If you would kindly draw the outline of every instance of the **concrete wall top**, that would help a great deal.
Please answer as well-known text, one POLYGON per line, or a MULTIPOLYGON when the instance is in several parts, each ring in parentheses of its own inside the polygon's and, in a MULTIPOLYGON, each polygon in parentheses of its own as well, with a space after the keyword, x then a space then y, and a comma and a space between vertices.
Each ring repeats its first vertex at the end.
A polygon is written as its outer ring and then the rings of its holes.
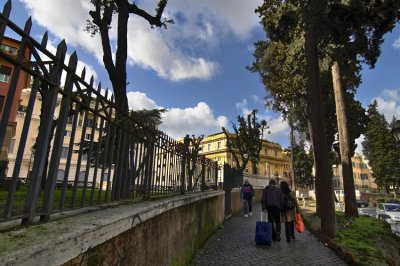
POLYGON ((178 207, 198 201, 224 194, 224 191, 208 191, 204 192, 195 192, 184 195, 178 196, 156 201, 134 204, 122 203, 118 205, 114 204, 98 206, 82 210, 78 213, 60 214, 66 218, 56 219, 47 223, 34 225, 29 227, 0 233, 0 265, 31 265, 30 261, 34 260, 37 265, 60 265, 65 263, 92 248, 132 228, 141 223, 165 212, 178 207))

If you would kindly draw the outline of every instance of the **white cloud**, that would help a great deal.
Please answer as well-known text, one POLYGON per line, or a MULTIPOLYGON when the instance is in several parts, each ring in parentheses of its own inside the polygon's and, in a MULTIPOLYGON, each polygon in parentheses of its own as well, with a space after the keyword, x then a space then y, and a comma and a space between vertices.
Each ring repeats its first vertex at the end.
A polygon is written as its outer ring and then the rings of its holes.
POLYGON ((133 18, 130 23, 131 27, 128 33, 128 45, 129 49, 128 54, 128 62, 131 64, 138 65, 144 68, 154 70, 162 78, 178 81, 189 79, 199 79, 208 80, 215 74, 218 68, 218 64, 207 60, 201 57, 193 57, 185 55, 172 43, 168 42, 168 39, 162 34, 163 30, 150 30, 143 19, 133 18))
POLYGON ((247 99, 243 99, 242 102, 240 102, 236 103, 236 109, 240 110, 242 116, 246 116, 252 112, 252 110, 248 108, 248 104, 247 99))
POLYGON ((378 111, 385 116, 386 120, 389 122, 391 121, 393 116, 394 116, 398 119, 400 119, 400 89, 388 90, 390 89, 384 89, 382 95, 375 98, 372 100, 376 100, 378 105, 378 111))
POLYGON ((384 89, 382 94, 383 94, 384 97, 392 99, 396 101, 400 102, 400 89, 396 90, 394 90, 384 89))
POLYGON ((157 105, 153 99, 148 98, 146 94, 141 92, 136 91, 134 92, 128 92, 127 95, 129 108, 132 110, 137 110, 148 109, 146 110, 155 109, 162 109, 162 107, 158 106, 157 105))
POLYGON ((395 49, 400 49, 400 38, 396 39, 392 45, 395 49))
POLYGON ((227 118, 225 116, 221 116, 215 117, 211 108, 204 102, 200 102, 194 107, 190 107, 182 109, 178 108, 172 108, 167 111, 163 116, 163 122, 159 128, 164 131, 171 136, 175 138, 182 137, 186 134, 193 134, 197 136, 202 135, 206 136, 212 134, 222 131, 222 127, 226 127, 228 122, 227 118))
POLYGON ((75 47, 80 47, 93 54, 101 61, 102 55, 101 43, 99 36, 91 37, 89 33, 82 30, 85 28, 87 18, 89 20, 89 8, 88 1, 80 0, 54 0, 50 1, 44 0, 19 0, 25 4, 28 10, 28 11, 35 21, 39 23, 43 27, 54 34, 61 39, 65 39, 67 44, 77 46, 75 47))
POLYGON ((186 21, 188 29, 194 29, 193 34, 198 34, 201 28, 202 27, 198 27, 207 23, 211 23, 216 26, 213 28, 218 28, 219 34, 225 30, 232 32, 235 36, 241 39, 245 39, 249 37, 253 28, 259 24, 259 17, 254 11, 258 6, 262 4, 262 0, 249 0, 245 1, 241 0, 230 0, 227 4, 227 0, 209 0, 197 1, 177 0, 172 2, 169 2, 167 8, 173 13, 180 12, 184 14, 188 21, 186 21))
POLYGON ((360 135, 360 137, 355 140, 356 144, 357 144, 357 148, 356 148, 355 152, 361 155, 363 155, 362 148, 362 142, 364 141, 365 137, 364 135, 360 135))
POLYGON ((268 123, 269 127, 270 134, 268 135, 267 136, 268 139, 275 139, 282 138, 282 136, 287 137, 288 137, 289 131, 289 127, 287 122, 283 120, 283 118, 282 116, 278 116, 280 117, 266 119, 267 123, 268 123))
MULTIPOLYGON (((202 135, 206 136, 212 134, 222 131, 222 127, 227 127, 228 121, 226 117, 222 116, 215 117, 211 108, 205 102, 199 102, 195 107, 179 108, 167 108, 167 111, 162 116, 162 123, 159 128, 170 136, 174 138, 182 137, 187 134, 193 134, 197 136, 202 135)), ((129 107, 134 110, 147 109, 163 109, 163 107, 158 105, 155 101, 151 99, 144 93, 135 91, 136 92, 127 92, 129 107)))
MULTIPOLYGON (((164 13, 166 17, 174 18, 177 23, 170 25, 167 30, 161 29, 151 29, 146 20, 131 15, 128 32, 128 62, 132 64, 155 71, 160 77, 174 81, 178 81, 190 79, 198 79, 207 80, 211 78, 217 73, 219 68, 217 63, 194 51, 196 47, 210 51, 218 50, 218 43, 228 41, 228 34, 231 33, 238 38, 243 40, 249 37, 254 27, 258 26, 259 19, 253 10, 263 2, 259 0, 244 1, 240 0, 231 0, 228 5, 222 0, 190 1, 179 0, 169 2, 164 13), (178 15, 183 18, 179 23, 178 15)), ((25 4, 35 21, 61 39, 66 39, 67 43, 84 49, 94 55, 102 65, 102 51, 100 39, 97 34, 93 39, 87 32, 83 31, 86 25, 86 20, 90 19, 88 12, 92 7, 88 0, 19 0, 25 4)), ((139 4, 151 14, 153 14, 157 1, 144 1, 139 4)), ((113 45, 112 49, 115 50, 116 30, 114 26, 110 31, 110 37, 113 45)), ((117 24, 114 18, 113 25, 117 24)))
POLYGON ((251 98, 254 102, 260 104, 264 105, 265 103, 264 99, 259 97, 258 95, 252 95, 251 98))

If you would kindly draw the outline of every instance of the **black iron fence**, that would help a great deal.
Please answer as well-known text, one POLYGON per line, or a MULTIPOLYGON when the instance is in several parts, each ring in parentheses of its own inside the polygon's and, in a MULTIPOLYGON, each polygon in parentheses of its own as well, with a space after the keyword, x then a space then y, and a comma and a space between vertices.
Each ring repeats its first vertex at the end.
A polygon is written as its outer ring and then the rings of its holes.
POLYGON ((11 1, 7 1, 0 16, 0 43, 9 38, 4 35, 6 30, 13 32, 13 39, 18 45, 16 53, 11 53, 5 49, 0 50, 0 64, 5 64, 12 68, 8 81, 8 86, 0 126, 0 147, 10 152, 1 155, 0 161, 3 174, 0 178, 0 210, 3 214, 2 221, 18 217, 22 219, 22 224, 32 223, 35 216, 39 216, 41 221, 49 220, 51 213, 124 199, 146 199, 163 195, 183 193, 187 190, 203 190, 217 187, 218 164, 201 156, 196 157, 190 156, 191 148, 184 144, 176 141, 157 129, 155 125, 135 118, 134 114, 122 113, 107 90, 103 94, 100 83, 95 90, 93 76, 87 83, 85 68, 79 76, 76 72, 78 58, 75 52, 70 56, 68 65, 64 64, 67 52, 65 40, 59 44, 55 55, 47 50, 47 32, 39 43, 30 36, 31 20, 27 20, 23 30, 8 19, 11 9, 11 1), (21 87, 20 76, 25 73, 30 77, 29 88, 21 87), (17 102, 19 106, 16 118, 12 119, 12 108, 17 102), (197 165, 188 177, 188 165, 197 165), (27 52, 31 55, 26 59, 27 52))
POLYGON ((243 173, 234 168, 227 164, 223 164, 224 179, 223 188, 225 192, 225 216, 230 216, 232 213, 232 196, 231 198, 232 193, 231 192, 233 188, 239 188, 242 186, 243 182, 243 173))

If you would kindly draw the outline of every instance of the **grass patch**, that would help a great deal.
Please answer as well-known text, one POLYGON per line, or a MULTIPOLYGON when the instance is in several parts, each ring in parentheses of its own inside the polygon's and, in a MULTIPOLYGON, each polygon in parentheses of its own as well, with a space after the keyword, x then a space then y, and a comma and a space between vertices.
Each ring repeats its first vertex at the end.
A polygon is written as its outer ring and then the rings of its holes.
MULTIPOLYGON (((102 189, 100 196, 100 202, 98 199, 100 189, 93 189, 93 201, 91 204, 91 198, 92 188, 88 186, 84 199, 83 196, 83 188, 77 188, 74 205, 72 208, 71 204, 73 200, 73 189, 71 188, 65 190, 65 197, 64 204, 62 209, 63 211, 101 204, 107 202, 111 202, 112 191, 108 191, 107 200, 106 197, 106 192, 102 189)), ((18 189, 16 190, 13 202, 11 216, 15 217, 22 216, 25 202, 28 191, 28 185, 19 185, 18 189)), ((171 193, 174 191, 160 190, 152 189, 150 199, 148 200, 158 200, 175 196, 180 192, 171 193)), ((54 192, 53 207, 53 212, 57 212, 61 211, 60 206, 62 195, 62 190, 56 188, 54 192)), ((0 189, 0 207, 1 215, 5 209, 7 201, 8 190, 4 189, 0 189)), ((44 198, 44 191, 41 190, 36 204, 36 212, 40 214, 44 198)), ((143 201, 143 196, 139 193, 135 192, 135 196, 128 199, 123 199, 124 201, 128 200, 129 204, 143 201)))
MULTIPOLYGON (((336 237, 330 240, 345 252, 350 253, 353 260, 356 265, 399 265, 400 259, 400 238, 395 235, 391 232, 390 225, 373 217, 361 216, 357 218, 347 217, 342 212, 337 212, 337 225, 338 233, 336 237)), ((307 227, 311 227, 315 231, 320 231, 320 218, 314 214, 316 213, 307 212, 303 212, 303 217, 307 227)))
MULTIPOLYGON (((28 187, 25 185, 21 185, 15 193, 12 208, 11 217, 22 215, 26 198, 28 191, 28 187)), ((93 200, 93 204, 91 204, 91 187, 86 190, 85 198, 83 200, 83 188, 77 188, 76 192, 75 201, 73 209, 79 208, 83 206, 83 205, 88 206, 92 205, 99 204, 98 197, 99 190, 97 189, 94 190, 93 200)), ((71 204, 73 200, 73 189, 66 189, 65 193, 65 197, 63 210, 67 210, 72 209, 71 204)), ((53 206, 53 211, 60 211, 60 203, 62 195, 62 191, 59 189, 55 189, 54 193, 53 206)), ((3 212, 6 206, 7 201, 8 191, 6 190, 0 190, 0 210, 3 212)), ((40 212, 43 203, 44 197, 44 191, 40 191, 39 196, 37 200, 36 207, 36 212, 40 212)), ((106 194, 103 190, 100 195, 100 203, 104 203, 106 200, 106 194)), ((107 197, 107 201, 111 201, 111 191, 109 191, 107 197)))

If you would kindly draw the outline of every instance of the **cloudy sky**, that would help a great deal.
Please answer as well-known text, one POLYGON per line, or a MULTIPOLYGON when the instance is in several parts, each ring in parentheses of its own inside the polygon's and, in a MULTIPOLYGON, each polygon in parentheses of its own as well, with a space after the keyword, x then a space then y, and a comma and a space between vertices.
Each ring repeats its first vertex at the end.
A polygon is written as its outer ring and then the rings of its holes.
MULTIPOLYGON (((222 126, 230 126, 230 121, 236 122, 236 116, 245 114, 253 109, 259 109, 259 118, 268 120, 271 134, 266 138, 280 143, 285 148, 288 144, 288 127, 279 114, 264 109, 263 101, 265 91, 257 75, 249 72, 245 67, 253 62, 252 54, 254 41, 265 38, 254 9, 263 1, 255 0, 204 0, 200 1, 188 0, 170 0, 164 13, 165 17, 174 19, 175 24, 168 25, 168 29, 151 29, 146 21, 138 17, 130 16, 128 36, 128 96, 130 107, 136 109, 166 108, 168 111, 164 116, 161 128, 173 137, 180 137, 186 134, 207 135, 220 132, 222 126)), ((96 81, 109 86, 108 77, 102 63, 102 51, 99 36, 92 37, 83 30, 89 17, 88 13, 91 8, 90 0, 13 0, 12 18, 22 27, 26 18, 31 15, 34 22, 32 33, 39 41, 42 34, 47 30, 50 38, 50 49, 55 47, 63 38, 67 42, 69 55, 77 49, 80 69, 85 65, 88 72, 94 76, 96 81)), ((366 106, 375 98, 378 102, 380 111, 390 120, 393 114, 400 118, 400 77, 398 68, 400 60, 400 25, 392 33, 387 34, 382 48, 382 54, 374 70, 367 69, 363 70, 363 82, 356 97, 366 106)), ((138 5, 153 15, 157 2, 153 0, 144 1, 137 0, 138 5)), ((111 31, 112 42, 115 46, 116 35, 114 26, 111 31)))

